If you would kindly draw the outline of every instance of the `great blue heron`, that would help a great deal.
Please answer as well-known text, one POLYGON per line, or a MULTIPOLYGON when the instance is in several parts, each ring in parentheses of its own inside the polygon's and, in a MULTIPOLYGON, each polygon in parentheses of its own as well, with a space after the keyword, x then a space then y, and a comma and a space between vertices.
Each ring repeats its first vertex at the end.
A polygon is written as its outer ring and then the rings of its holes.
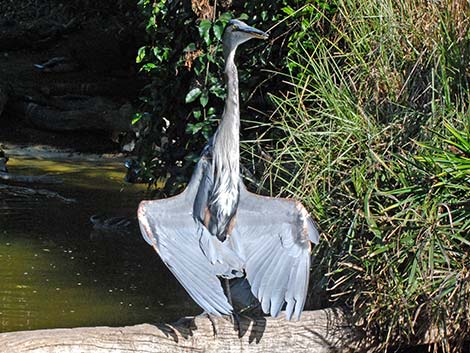
POLYGON ((269 35, 238 20, 231 20, 226 27, 223 37, 223 44, 228 93, 222 118, 218 129, 203 151, 187 188, 179 195, 166 199, 141 202, 138 212, 140 227, 144 238, 151 245, 194 300, 210 315, 233 314, 233 308, 224 292, 219 278, 230 279, 245 277, 250 286, 238 287, 251 292, 259 301, 264 312, 277 318, 285 302, 286 319, 299 318, 305 302, 309 277, 311 242, 318 243, 319 234, 309 214, 299 201, 261 196, 248 192, 240 176, 239 167, 239 99, 237 70, 234 60, 236 48, 241 44, 253 38, 267 39, 269 35))

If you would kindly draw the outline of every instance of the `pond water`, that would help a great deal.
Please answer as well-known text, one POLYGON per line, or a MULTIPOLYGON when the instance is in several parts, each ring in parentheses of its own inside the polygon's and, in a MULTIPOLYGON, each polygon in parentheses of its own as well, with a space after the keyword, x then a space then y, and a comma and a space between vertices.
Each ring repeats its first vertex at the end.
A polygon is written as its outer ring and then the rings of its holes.
POLYGON ((138 202, 145 197, 145 186, 129 184, 123 181, 125 170, 121 159, 111 158, 84 159, 58 154, 59 158, 41 157, 41 152, 8 151, 10 158, 8 165, 10 174, 30 175, 51 174, 63 179, 63 184, 45 185, 27 185, 31 188, 50 190, 76 202, 65 202, 61 199, 42 195, 26 196, 16 196, 0 191, 0 332, 46 328, 105 325, 120 326, 146 322, 152 323, 175 320, 182 316, 197 314, 202 311, 192 301, 150 247, 142 240, 135 216, 138 202), (99 213, 107 217, 124 217, 132 222, 126 231, 98 231, 94 229, 89 217, 99 213))

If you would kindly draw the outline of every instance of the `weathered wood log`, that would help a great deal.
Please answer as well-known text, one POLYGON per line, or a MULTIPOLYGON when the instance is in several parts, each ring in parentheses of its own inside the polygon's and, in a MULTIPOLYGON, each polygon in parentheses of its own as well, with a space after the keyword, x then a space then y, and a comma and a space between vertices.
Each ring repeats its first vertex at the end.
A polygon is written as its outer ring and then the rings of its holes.
POLYGON ((65 203, 74 203, 77 201, 71 198, 67 198, 59 194, 59 193, 44 189, 34 189, 25 187, 17 186, 6 185, 0 184, 0 194, 6 194, 12 197, 38 197, 38 196, 47 198, 51 198, 56 199, 65 203))
MULTIPOLYGON (((11 174, 11 173, 4 172, 0 170, 0 181, 6 182, 19 183, 25 183, 29 184, 32 183, 55 184, 59 184, 63 183, 63 180, 59 178, 53 176, 45 175, 31 176, 11 174)), ((1 166, 1 160, 0 162, 0 168, 1 166)))
POLYGON ((198 316, 179 320, 174 324, 145 324, 127 327, 100 327, 44 330, 16 332, 0 334, 0 352, 34 353, 77 352, 85 353, 132 352, 218 352, 308 352, 312 353, 327 352, 362 352, 367 350, 367 345, 358 332, 350 326, 342 310, 338 309, 326 309, 314 311, 304 312, 301 321, 289 322, 281 318, 262 318, 255 320, 242 317, 240 321, 240 331, 236 330, 233 323, 224 318, 198 316))

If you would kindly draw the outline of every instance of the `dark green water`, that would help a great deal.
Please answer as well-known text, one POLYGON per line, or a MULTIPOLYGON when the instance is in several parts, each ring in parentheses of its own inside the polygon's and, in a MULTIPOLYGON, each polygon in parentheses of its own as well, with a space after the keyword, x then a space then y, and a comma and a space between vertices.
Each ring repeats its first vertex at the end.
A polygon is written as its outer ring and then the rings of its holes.
POLYGON ((171 321, 185 315, 196 314, 201 311, 190 299, 153 251, 142 239, 135 218, 136 209, 140 200, 144 198, 145 187, 123 183, 124 171, 121 161, 107 160, 85 161, 38 159, 11 155, 10 173, 31 175, 48 173, 60 176, 65 182, 60 185, 35 185, 34 187, 55 191, 65 197, 75 199, 76 203, 65 203, 60 200, 43 196, 13 197, 0 191, 0 332, 46 328, 107 325, 118 326, 147 322, 171 321), (120 216, 132 219, 132 224, 127 232, 95 232, 88 217, 98 213, 111 217, 120 216))

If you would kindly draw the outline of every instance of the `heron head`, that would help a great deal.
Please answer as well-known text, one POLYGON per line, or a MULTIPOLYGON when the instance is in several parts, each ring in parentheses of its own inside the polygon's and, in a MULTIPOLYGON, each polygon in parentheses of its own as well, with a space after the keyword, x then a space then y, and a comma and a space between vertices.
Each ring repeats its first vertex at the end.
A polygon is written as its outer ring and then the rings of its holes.
POLYGON ((232 50, 241 44, 253 38, 262 39, 268 39, 269 35, 266 33, 248 25, 240 20, 232 19, 227 24, 224 32, 223 39, 224 47, 228 52, 232 50))

